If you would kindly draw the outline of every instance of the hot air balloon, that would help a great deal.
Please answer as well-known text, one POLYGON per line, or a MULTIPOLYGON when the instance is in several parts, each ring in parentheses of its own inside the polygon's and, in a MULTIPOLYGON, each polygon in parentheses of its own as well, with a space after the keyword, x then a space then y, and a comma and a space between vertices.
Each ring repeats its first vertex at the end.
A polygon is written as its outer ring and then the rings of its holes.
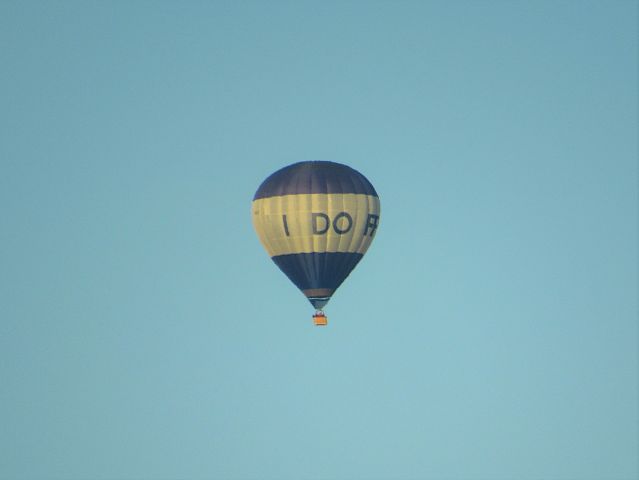
POLYGON ((373 186, 361 173, 346 165, 328 161, 304 161, 287 166, 270 175, 259 187, 252 202, 252 218, 254 227, 262 244, 273 261, 304 294, 317 311, 313 316, 316 325, 327 325, 327 319, 323 310, 333 294, 359 262, 369 247, 378 228, 380 216, 380 200, 373 186))

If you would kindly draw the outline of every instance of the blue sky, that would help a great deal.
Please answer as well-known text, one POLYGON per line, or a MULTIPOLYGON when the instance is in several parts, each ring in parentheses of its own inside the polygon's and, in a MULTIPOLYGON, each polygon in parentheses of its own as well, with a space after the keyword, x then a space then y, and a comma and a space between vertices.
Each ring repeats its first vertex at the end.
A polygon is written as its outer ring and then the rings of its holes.
POLYGON ((25 2, 0 3, 0 425, 0 479, 632 479, 638 476, 637 196, 637 2, 25 2), (249 202, 264 177, 289 163, 315 159, 338 161, 360 170, 375 185, 383 206, 376 242, 327 307, 328 328, 312 327, 312 307, 268 258, 252 229, 249 202))

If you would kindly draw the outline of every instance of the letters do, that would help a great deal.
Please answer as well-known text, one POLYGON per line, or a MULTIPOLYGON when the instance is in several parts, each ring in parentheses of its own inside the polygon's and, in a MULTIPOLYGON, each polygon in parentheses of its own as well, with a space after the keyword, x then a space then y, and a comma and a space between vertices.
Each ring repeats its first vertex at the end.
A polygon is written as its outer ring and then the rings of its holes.
MULTIPOLYGON (((311 212, 311 221, 312 233, 315 235, 325 235, 331 228, 336 234, 341 235, 345 234, 351 231, 354 225, 353 217, 347 212, 343 211, 338 213, 331 219, 328 214, 320 212, 311 212)), ((377 228, 379 220, 379 215, 372 214, 368 214, 364 228, 362 232, 363 236, 373 236, 377 228)), ((286 214, 282 215, 284 231, 286 236, 290 236, 286 214)))

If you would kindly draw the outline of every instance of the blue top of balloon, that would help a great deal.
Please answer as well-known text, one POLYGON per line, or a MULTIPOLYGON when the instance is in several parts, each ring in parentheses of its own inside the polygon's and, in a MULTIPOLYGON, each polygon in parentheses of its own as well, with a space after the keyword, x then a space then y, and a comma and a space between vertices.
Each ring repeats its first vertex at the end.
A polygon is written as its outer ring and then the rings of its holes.
POLYGON ((299 162, 285 167, 270 175, 260 186, 254 196, 254 200, 276 196, 298 194, 313 194, 317 193, 330 194, 342 194, 347 193, 371 195, 377 197, 377 193, 371 183, 358 171, 346 165, 329 161, 316 161, 299 162))

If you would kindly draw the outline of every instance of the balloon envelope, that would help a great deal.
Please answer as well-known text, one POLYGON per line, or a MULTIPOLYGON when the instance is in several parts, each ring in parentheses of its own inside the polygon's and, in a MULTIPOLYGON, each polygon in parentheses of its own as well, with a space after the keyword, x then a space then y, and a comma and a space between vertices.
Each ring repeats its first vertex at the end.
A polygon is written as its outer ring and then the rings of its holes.
POLYGON ((318 310, 323 307, 361 259, 371 244, 379 224, 380 210, 380 200, 372 184, 360 173, 348 166, 328 161, 306 161, 287 166, 269 176, 259 187, 253 199, 252 210, 253 224, 260 240, 270 257, 318 310))

